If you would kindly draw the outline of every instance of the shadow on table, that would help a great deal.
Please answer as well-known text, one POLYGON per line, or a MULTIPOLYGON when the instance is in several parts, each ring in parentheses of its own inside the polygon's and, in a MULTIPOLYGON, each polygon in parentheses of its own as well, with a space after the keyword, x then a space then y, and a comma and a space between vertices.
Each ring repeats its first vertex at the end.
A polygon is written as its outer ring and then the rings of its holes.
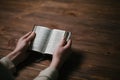
POLYGON ((33 51, 28 51, 26 52, 30 54, 29 55, 27 59, 23 62, 19 64, 16 68, 17 72, 16 70, 15 76, 17 76, 20 70, 24 69, 26 66, 29 66, 34 63, 39 63, 41 61, 46 60, 50 60, 51 61, 52 60, 52 56, 48 54, 45 54, 44 56, 44 54, 33 51))
POLYGON ((81 66, 83 61, 85 57, 83 54, 84 52, 80 50, 74 49, 72 49, 72 54, 68 60, 63 66, 60 71, 59 77, 58 80, 68 80, 68 77, 72 75, 71 74, 76 70, 81 68, 79 67, 81 66))
MULTIPOLYGON (((76 49, 72 49, 72 53, 68 60, 67 60, 63 66, 60 71, 59 78, 57 79, 62 80, 67 80, 68 78, 72 73, 73 72, 78 69, 80 68, 80 66, 82 63, 85 57, 84 56, 82 51, 76 49)), ((25 68, 27 66, 32 65, 30 64, 35 63, 45 60, 52 60, 52 56, 50 55, 44 55, 37 52, 32 51, 28 51, 29 54, 30 52, 30 54, 26 60, 17 66, 17 71, 15 72, 18 72, 18 73, 14 74, 17 76, 19 72, 21 70, 25 68)))

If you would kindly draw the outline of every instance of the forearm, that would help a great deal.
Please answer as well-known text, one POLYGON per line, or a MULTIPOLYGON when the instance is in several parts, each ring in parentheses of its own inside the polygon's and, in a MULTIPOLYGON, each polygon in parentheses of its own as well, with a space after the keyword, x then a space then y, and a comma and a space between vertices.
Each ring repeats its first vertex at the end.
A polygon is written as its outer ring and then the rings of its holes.
POLYGON ((21 53, 22 52, 13 51, 6 56, 10 61, 14 63, 15 66, 19 64, 21 60, 19 60, 19 56, 21 53))
POLYGON ((54 57, 49 67, 39 73, 39 75, 33 80, 56 80, 58 76, 58 71, 59 71, 61 67, 63 62, 61 61, 59 60, 61 59, 55 58, 54 57))
POLYGON ((61 67, 63 63, 62 60, 55 58, 53 58, 52 63, 51 61, 50 67, 52 67, 58 70, 60 70, 61 67))

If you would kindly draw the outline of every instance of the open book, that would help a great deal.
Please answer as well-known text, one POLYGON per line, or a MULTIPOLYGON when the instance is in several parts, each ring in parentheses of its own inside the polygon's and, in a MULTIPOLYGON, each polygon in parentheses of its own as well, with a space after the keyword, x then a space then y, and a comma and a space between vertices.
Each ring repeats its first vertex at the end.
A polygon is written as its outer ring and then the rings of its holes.
POLYGON ((54 51, 57 47, 61 40, 61 39, 65 38, 66 40, 67 41, 68 41, 71 35, 71 32, 68 32, 63 30, 55 29, 51 29, 46 27, 40 26, 35 26, 33 30, 34 32, 35 30, 36 35, 34 40, 33 41, 31 45, 31 50, 36 51, 42 53, 53 54, 54 51))

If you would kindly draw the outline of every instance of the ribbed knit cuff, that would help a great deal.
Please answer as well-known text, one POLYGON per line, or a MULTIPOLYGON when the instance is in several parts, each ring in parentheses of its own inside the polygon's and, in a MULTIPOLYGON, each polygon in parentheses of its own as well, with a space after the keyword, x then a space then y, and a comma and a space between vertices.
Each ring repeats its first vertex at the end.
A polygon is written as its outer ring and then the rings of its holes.
POLYGON ((56 80, 58 76, 58 70, 54 69, 56 68, 49 67, 39 73, 39 75, 33 80, 40 80, 38 79, 45 77, 43 78, 47 78, 47 80, 56 80))
POLYGON ((5 57, 3 57, 0 61, 0 63, 13 73, 16 71, 15 65, 14 64, 9 58, 5 57))

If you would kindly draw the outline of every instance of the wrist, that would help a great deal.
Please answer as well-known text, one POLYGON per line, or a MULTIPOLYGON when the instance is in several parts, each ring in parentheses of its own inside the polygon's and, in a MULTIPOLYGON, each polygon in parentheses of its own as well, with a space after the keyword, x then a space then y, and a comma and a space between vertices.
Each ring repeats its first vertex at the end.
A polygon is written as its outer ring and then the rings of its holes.
POLYGON ((18 55, 19 55, 20 52, 15 51, 11 51, 13 52, 9 53, 6 57, 10 58, 8 59, 12 61, 11 62, 15 63, 13 64, 15 65, 19 64, 18 63, 17 59, 16 61, 18 55))
POLYGON ((62 64, 62 62, 58 59, 53 59, 50 65, 50 67, 52 67, 58 70, 61 68, 62 64))

